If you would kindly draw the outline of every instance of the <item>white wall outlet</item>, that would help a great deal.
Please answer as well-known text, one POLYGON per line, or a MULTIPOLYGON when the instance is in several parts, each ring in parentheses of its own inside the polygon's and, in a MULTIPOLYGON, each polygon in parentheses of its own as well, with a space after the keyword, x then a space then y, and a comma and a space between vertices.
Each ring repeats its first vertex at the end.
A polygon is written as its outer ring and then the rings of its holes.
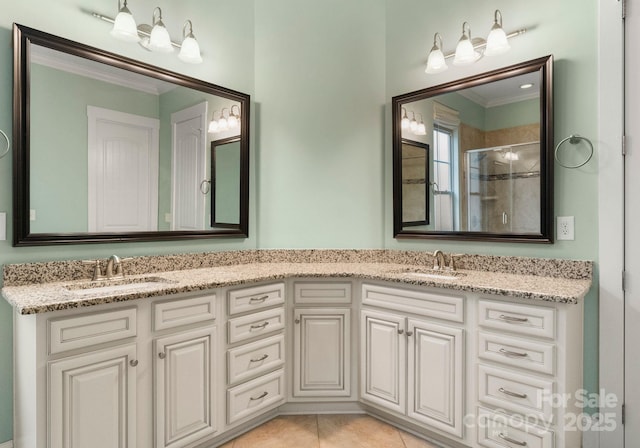
POLYGON ((6 212, 0 212, 0 241, 5 241, 6 239, 6 212))
POLYGON ((36 221, 36 210, 34 209, 30 209, 30 212, 29 216, 30 221, 36 221))
POLYGON ((556 240, 574 240, 574 216, 558 216, 557 219, 556 240))

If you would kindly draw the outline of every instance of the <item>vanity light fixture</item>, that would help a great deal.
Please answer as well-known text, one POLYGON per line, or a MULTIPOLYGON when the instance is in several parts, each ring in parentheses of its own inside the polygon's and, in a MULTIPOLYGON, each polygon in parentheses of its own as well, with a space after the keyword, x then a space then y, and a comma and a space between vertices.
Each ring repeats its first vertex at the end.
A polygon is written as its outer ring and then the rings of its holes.
POLYGON ((199 45, 193 33, 193 26, 191 20, 187 20, 183 26, 183 40, 181 45, 172 41, 162 19, 162 12, 160 7, 154 8, 152 16, 152 25, 144 24, 137 25, 127 5, 127 0, 122 0, 123 4, 118 0, 118 14, 115 19, 92 11, 91 16, 114 25, 111 31, 112 36, 121 40, 132 42, 137 42, 144 48, 150 51, 172 53, 175 48, 181 49, 177 57, 184 62, 195 64, 203 62, 199 45))
POLYGON ((216 111, 214 111, 212 115, 212 119, 209 125, 208 129, 208 133, 215 133, 219 132, 219 126, 217 120, 215 119, 215 115, 216 111))
POLYGON ((410 119, 408 118, 406 109, 403 106, 402 110, 404 114, 401 123, 402 130, 411 131, 415 135, 419 136, 422 135, 426 135, 426 126, 423 121, 422 114, 420 113, 416 114, 421 118, 419 122, 416 120, 415 113, 411 110, 412 118, 410 119))
POLYGON ((418 123, 416 119, 415 118, 415 114, 416 113, 412 112, 412 117, 410 121, 410 130, 415 134, 418 127, 418 123))
POLYGON ((240 120, 240 110, 239 106, 235 104, 231 106, 229 116, 227 120, 229 128, 234 128, 238 127, 240 120), (237 108, 237 114, 234 113, 234 107, 237 108))
POLYGON ((401 119, 401 127, 404 131, 404 129, 409 129, 410 125, 410 121, 407 115, 406 109, 403 106, 402 111, 403 111, 403 115, 401 119))
POLYGON ((216 120, 216 114, 217 110, 213 113, 211 121, 208 128, 208 132, 213 134, 237 128, 240 122, 240 106, 234 104, 229 107, 224 107, 220 112, 219 118, 216 120), (227 110, 227 114, 225 117, 224 111, 227 110), (234 108, 236 108, 238 112, 234 112, 234 108))
POLYGON ((422 114, 417 114, 420 116, 420 120, 415 131, 414 132, 415 135, 426 135, 426 126, 423 121, 422 114))
POLYGON ((124 4, 121 6, 119 0, 118 5, 119 11, 113 23, 113 27, 111 31, 111 35, 120 40, 131 42, 139 42, 140 39, 134 18, 127 6, 127 0, 124 0, 124 4))
POLYGON ((439 33, 435 33, 434 38, 434 44, 429 53, 425 73, 430 74, 439 73, 447 69, 446 59, 454 57, 453 65, 468 65, 478 60, 485 55, 490 56, 498 55, 504 53, 510 49, 508 39, 523 34, 527 31, 525 28, 519 29, 507 35, 502 26, 502 15, 499 10, 495 10, 494 15, 494 22, 487 39, 477 38, 472 38, 470 26, 467 21, 462 24, 462 35, 458 42, 455 52, 443 54, 442 49, 443 44, 442 39, 439 33))

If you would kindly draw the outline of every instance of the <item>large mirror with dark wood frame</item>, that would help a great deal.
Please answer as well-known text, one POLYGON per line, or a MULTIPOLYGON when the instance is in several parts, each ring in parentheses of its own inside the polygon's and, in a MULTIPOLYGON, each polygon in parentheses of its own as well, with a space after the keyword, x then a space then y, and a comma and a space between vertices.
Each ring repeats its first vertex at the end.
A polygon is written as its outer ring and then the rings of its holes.
POLYGON ((101 242, 170 240, 219 237, 247 237, 249 201, 249 95, 205 82, 23 26, 14 24, 14 246, 101 242), (232 220, 219 226, 211 208, 213 189, 203 189, 203 182, 212 182, 210 143, 222 140, 234 141, 233 170, 223 174, 225 189, 218 191, 218 203, 233 204, 232 220), (220 122, 220 118, 227 120, 226 129, 209 129, 210 121, 220 122))
POLYGON ((399 238, 441 238, 445 239, 552 243, 553 239, 553 127, 552 56, 537 59, 392 98, 393 140, 393 193, 394 237, 399 238), (428 158, 425 170, 421 159, 409 157, 418 144, 426 145, 428 158), (407 142, 412 142, 414 148, 407 148, 407 142), (425 173, 416 177, 416 169, 425 173))

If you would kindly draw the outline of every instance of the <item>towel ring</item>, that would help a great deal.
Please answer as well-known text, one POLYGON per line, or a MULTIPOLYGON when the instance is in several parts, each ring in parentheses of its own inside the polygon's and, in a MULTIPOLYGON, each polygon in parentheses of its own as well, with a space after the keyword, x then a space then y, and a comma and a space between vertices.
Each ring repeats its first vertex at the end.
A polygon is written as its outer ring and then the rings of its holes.
POLYGON ((594 151, 593 145, 589 139, 575 134, 565 138, 558 143, 555 148, 554 155, 555 161, 560 165, 566 168, 572 169, 581 167, 590 161, 593 155, 594 151), (589 155, 584 162, 574 165, 566 165, 561 162, 558 157, 558 153, 561 145, 568 141, 574 145, 578 144, 581 140, 585 141, 589 145, 590 151, 589 155))
POLYGON ((6 141, 6 148, 0 156, 0 159, 7 155, 9 153, 10 145, 10 141, 7 135, 4 131, 0 130, 0 134, 3 136, 6 141))

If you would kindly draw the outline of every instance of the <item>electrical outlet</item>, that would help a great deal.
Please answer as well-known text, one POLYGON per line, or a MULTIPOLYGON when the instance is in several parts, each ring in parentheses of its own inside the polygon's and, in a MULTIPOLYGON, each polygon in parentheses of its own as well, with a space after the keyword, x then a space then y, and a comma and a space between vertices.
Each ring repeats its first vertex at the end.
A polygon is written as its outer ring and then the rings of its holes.
POLYGON ((32 209, 30 209, 30 221, 35 221, 36 219, 36 210, 32 209))
POLYGON ((6 239, 6 212, 0 212, 0 241, 5 241, 6 239))
POLYGON ((556 240, 574 240, 574 216, 558 216, 557 219, 556 240))

